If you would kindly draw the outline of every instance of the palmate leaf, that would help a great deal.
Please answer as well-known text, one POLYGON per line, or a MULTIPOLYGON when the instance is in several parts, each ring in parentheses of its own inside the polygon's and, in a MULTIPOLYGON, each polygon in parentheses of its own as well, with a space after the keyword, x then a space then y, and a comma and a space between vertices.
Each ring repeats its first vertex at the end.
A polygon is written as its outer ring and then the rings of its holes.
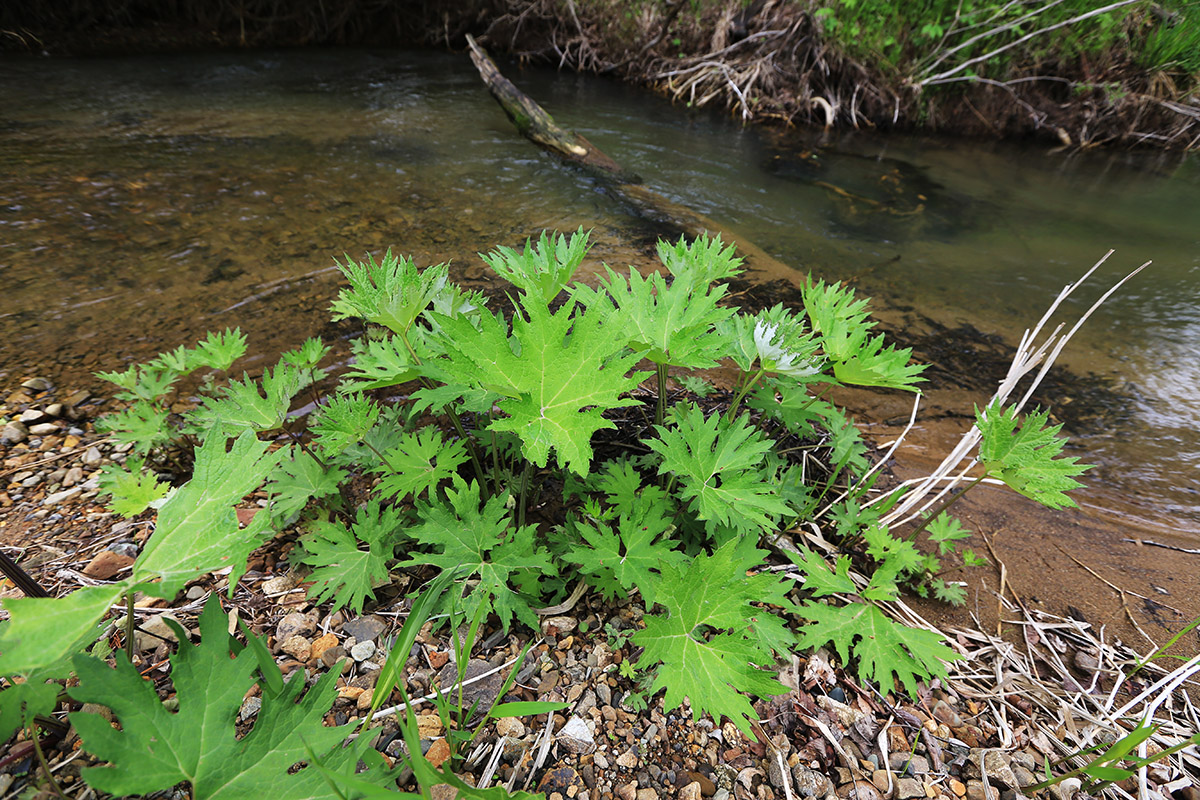
POLYGON ((312 498, 322 498, 337 494, 341 484, 349 475, 347 471, 337 467, 324 468, 311 454, 296 450, 289 450, 290 456, 284 455, 277 466, 272 472, 265 488, 270 498, 270 511, 275 529, 280 530, 292 521, 305 507, 312 498))
POLYGON ((611 600, 633 589, 639 589, 648 608, 655 605, 662 569, 685 563, 687 557, 675 548, 678 543, 661 537, 672 528, 670 519, 657 513, 658 509, 651 507, 636 516, 624 514, 618 518, 616 532, 606 526, 598 527, 582 524, 575 529, 588 546, 574 546, 564 558, 580 566, 581 571, 591 576, 590 583, 611 600))
MULTIPOLYGON (((322 754, 322 763, 336 770, 351 768, 369 749, 369 736, 343 749, 337 745, 347 736, 344 729, 323 727, 322 722, 336 695, 337 670, 328 672, 304 694, 303 670, 295 672, 278 693, 261 684, 263 703, 251 731, 238 740, 235 721, 244 696, 254 683, 253 674, 260 666, 249 647, 231 658, 232 641, 227 631, 228 620, 215 599, 211 599, 200 618, 201 643, 193 646, 181 635, 179 651, 170 661, 179 711, 169 712, 152 688, 121 654, 116 657, 116 670, 96 658, 79 655, 73 660, 81 682, 70 691, 75 700, 108 706, 122 725, 119 731, 97 713, 72 713, 71 719, 87 750, 112 766, 84 768, 83 778, 92 788, 119 796, 146 795, 187 781, 196 800, 267 798, 293 800, 339 797, 319 772, 308 767, 289 773, 294 764, 306 761, 310 752, 322 754)), ((387 786, 396 776, 378 768, 359 775, 360 779, 387 786)))
POLYGON ((893 346, 883 347, 884 336, 878 335, 864 341, 857 352, 850 359, 833 362, 833 371, 836 378, 846 384, 901 389, 916 391, 914 384, 925 379, 919 376, 926 369, 926 365, 909 363, 912 351, 910 347, 898 350, 893 346))
POLYGON ((365 599, 374 597, 374 588, 388 581, 388 565, 393 557, 403 524, 403 517, 399 510, 372 501, 359 510, 354 522, 349 529, 340 521, 316 523, 309 534, 300 539, 304 551, 300 561, 315 568, 310 577, 315 583, 308 593, 313 603, 320 604, 331 598, 333 610, 349 606, 356 614, 361 614, 365 599))
POLYGON ((413 433, 404 433, 398 443, 384 454, 386 466, 374 470, 384 475, 378 489, 381 493, 399 500, 420 496, 423 491, 430 499, 439 484, 455 475, 458 467, 469 460, 465 444, 456 440, 446 442, 441 432, 431 428, 425 428, 413 433))
POLYGON ((355 360, 350 370, 344 377, 343 387, 355 391, 363 391, 399 385, 419 377, 419 367, 399 336, 391 336, 381 340, 371 339, 365 346, 355 345, 355 360))
POLYGON ((134 565, 133 577, 144 591, 157 596, 172 597, 194 576, 226 567, 234 568, 229 585, 235 585, 251 550, 259 545, 268 525, 269 514, 259 514, 246 528, 240 528, 233 506, 261 485, 276 464, 280 454, 267 454, 268 443, 259 441, 251 431, 245 431, 226 450, 227 440, 211 436, 196 452, 193 477, 164 503, 159 512, 155 530, 134 565))
POLYGON ((802 288, 803 303, 813 331, 819 335, 822 348, 829 359, 835 362, 846 362, 852 359, 861 349, 875 323, 869 320, 868 304, 867 300, 855 300, 854 290, 839 284, 827 284, 822 280, 815 283, 810 282, 802 288))
POLYGON ((379 418, 381 409, 374 401, 360 394, 342 394, 333 397, 315 414, 309 426, 323 450, 332 455, 339 454, 351 445, 360 443, 371 430, 379 418))
POLYGON ((674 244, 661 240, 657 247, 657 255, 676 280, 691 287, 693 291, 702 291, 712 284, 741 274, 743 260, 736 256, 735 244, 725 246, 719 234, 710 239, 705 232, 690 242, 683 236, 674 244))
POLYGON ((615 427, 601 415, 605 410, 636 403, 620 396, 634 388, 647 373, 628 374, 639 358, 635 354, 623 354, 625 336, 601 320, 602 313, 590 311, 578 312, 573 300, 554 313, 523 296, 520 302, 526 316, 513 315, 511 343, 507 324, 500 315, 482 314, 479 329, 464 319, 438 318, 447 336, 447 358, 438 363, 455 382, 495 391, 505 397, 496 404, 507 416, 491 423, 492 430, 514 432, 521 440, 523 456, 539 466, 546 467, 552 448, 561 466, 586 477, 592 457, 591 438, 598 429, 615 427))
POLYGON ((100 493, 113 495, 110 507, 114 513, 127 518, 137 516, 166 495, 170 488, 168 484, 160 483, 152 472, 143 471, 144 457, 132 457, 127 459, 124 465, 109 464, 102 467, 99 479, 100 493))
POLYGON ((758 666, 773 663, 772 646, 785 649, 795 638, 772 612, 751 605, 752 600, 795 610, 786 596, 790 584, 771 572, 747 575, 747 569, 759 564, 764 553, 729 542, 711 555, 701 553, 686 568, 664 566, 657 594, 658 603, 666 607, 666 615, 647 616, 645 629, 634 634, 631 641, 645 648, 639 664, 661 662, 650 691, 665 689, 664 706, 670 711, 689 698, 695 719, 701 711, 730 718, 747 736, 753 736, 749 721, 758 718, 743 691, 762 697, 784 694, 789 690, 758 666))
POLYGON ((168 412, 144 400, 139 400, 129 407, 118 412, 106 415, 96 422, 96 429, 110 434, 117 441, 124 444, 132 444, 135 454, 146 455, 156 447, 170 441, 170 430, 168 426, 168 412))
POLYGON ((852 651, 859 662, 858 673, 861 679, 878 681, 882 694, 894 691, 896 678, 915 698, 918 680, 947 674, 946 663, 962 657, 948 648, 940 635, 920 628, 910 628, 889 619, 873 604, 855 603, 840 607, 810 602, 802 605, 798 614, 812 622, 800 630, 799 648, 814 649, 832 642, 844 664, 849 663, 852 651))
POLYGON ((354 262, 347 255, 345 264, 335 262, 350 284, 350 289, 341 291, 331 306, 332 320, 358 317, 386 327, 398 334, 406 334, 418 317, 447 284, 448 267, 444 264, 418 270, 411 258, 394 256, 389 248, 379 263, 368 253, 366 262, 354 262))
POLYGON ((858 588, 848 573, 851 565, 849 557, 843 554, 838 556, 833 570, 831 570, 824 560, 806 547, 801 546, 797 552, 783 550, 784 554, 799 567, 804 576, 804 588, 812 592, 815 597, 823 597, 838 593, 856 593, 858 588))
POLYGON ((681 485, 679 495, 686 499, 699 519, 733 527, 744 533, 757 533, 774 529, 774 516, 789 514, 790 508, 777 495, 772 485, 762 480, 758 469, 772 445, 750 422, 746 413, 731 423, 718 412, 706 417, 696 404, 679 404, 670 411, 673 427, 657 426, 658 438, 645 440, 645 444, 662 456, 659 473, 677 475, 681 485))
POLYGON ((1012 489, 1051 508, 1072 507, 1077 504, 1064 493, 1084 485, 1073 479, 1092 467, 1080 464, 1075 457, 1059 457, 1066 440, 1057 436, 1063 426, 1047 426, 1049 411, 1035 411, 1028 414, 1018 430, 1016 408, 1004 409, 989 405, 983 412, 976 408, 977 426, 982 435, 979 458, 990 476, 1001 480, 1012 489))
POLYGON ((590 234, 581 228, 568 238, 561 233, 551 238, 544 230, 535 246, 527 238, 523 252, 519 253, 511 247, 499 246, 489 254, 479 254, 486 264, 499 275, 531 296, 531 300, 547 306, 570 282, 574 273, 586 255, 589 248, 588 241, 590 234))
POLYGON ((232 364, 245 353, 247 342, 245 335, 241 333, 240 328, 227 329, 222 333, 209 332, 206 338, 197 343, 196 348, 189 353, 187 362, 191 369, 205 367, 220 371, 227 372, 232 364))
MULTIPOLYGON (((467 619, 472 619, 482 603, 497 614, 506 632, 514 616, 536 629, 538 624, 529 600, 510 587, 525 577, 556 574, 557 570, 544 552, 534 542, 535 526, 515 527, 508 517, 508 495, 492 496, 481 509, 479 486, 473 482, 468 485, 455 475, 453 487, 446 490, 447 502, 422 504, 419 511, 420 521, 406 532, 414 539, 437 548, 437 552, 414 555, 399 565, 429 564, 460 575, 463 582, 477 576, 478 584, 459 606, 467 619)), ((458 598, 448 595, 442 598, 442 608, 447 611, 458 598)))
POLYGON ((58 696, 61 686, 53 678, 65 676, 65 670, 63 675, 49 675, 36 673, 19 683, 11 683, 0 692, 0 742, 6 742, 17 729, 27 724, 37 716, 47 716, 53 712, 58 703, 58 696))
MULTIPOLYGON (((611 322, 628 337, 629 346, 654 363, 695 369, 714 366, 720 354, 720 340, 714 331, 715 325, 733 315, 734 310, 718 306, 718 302, 725 292, 725 286, 712 287, 706 284, 698 288, 683 279, 668 284, 660 273, 656 272, 645 278, 631 266, 627 278, 610 270, 601 287, 615 305, 611 322)), ((599 304, 589 301, 589 310, 599 304)))
POLYGON ((190 416, 192 421, 203 429, 217 428, 221 434, 247 428, 259 432, 277 429, 283 425, 294 396, 311 382, 310 372, 282 362, 273 369, 266 369, 260 384, 244 374, 242 381, 231 380, 222 390, 222 398, 207 398, 204 406, 195 410, 190 416))

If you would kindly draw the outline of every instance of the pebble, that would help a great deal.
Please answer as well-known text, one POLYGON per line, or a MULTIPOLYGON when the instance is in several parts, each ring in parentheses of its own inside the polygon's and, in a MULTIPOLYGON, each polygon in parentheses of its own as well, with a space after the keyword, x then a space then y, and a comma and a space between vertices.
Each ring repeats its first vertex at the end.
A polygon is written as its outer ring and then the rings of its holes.
POLYGON ((367 640, 358 642, 350 649, 350 655, 356 661, 361 662, 371 658, 376 653, 376 646, 373 641, 367 640))
POLYGON ((370 615, 345 622, 341 631, 347 636, 352 636, 360 643, 372 641, 380 635, 385 628, 385 622, 376 616, 370 615))
POLYGON ((636 800, 637 790, 635 782, 630 782, 619 786, 616 790, 617 796, 623 800, 636 800))
POLYGON ((794 792, 802 797, 809 797, 824 798, 832 792, 833 788, 829 780, 825 775, 802 764, 796 764, 792 771, 792 787, 794 792))
POLYGON ((1000 797, 999 792, 995 787, 986 787, 986 794, 985 787, 982 781, 971 780, 966 783, 966 790, 965 794, 966 800, 999 800, 1000 797))
POLYGON ((27 409, 20 414, 18 418, 19 422, 27 424, 39 423, 47 417, 43 411, 36 409, 27 409))
POLYGON ((314 628, 314 621, 308 616, 295 611, 284 616, 277 625, 275 633, 276 641, 281 642, 286 640, 295 635, 302 635, 311 633, 314 628))
POLYGON ((80 486, 75 486, 68 489, 49 495, 42 501, 44 506, 51 506, 56 505, 80 493, 84 488, 80 486))
POLYGON ((53 435, 59 432, 59 427, 54 423, 49 422, 31 425, 28 432, 32 435, 42 437, 53 435))
POLYGON ((46 415, 57 418, 62 417, 65 411, 65 407, 63 403, 59 402, 55 402, 46 406, 44 410, 46 415))
POLYGON ((521 720, 515 717, 504 717, 496 720, 496 728, 498 735, 513 738, 520 738, 525 735, 526 729, 521 720))
POLYGON ((103 459, 102 452, 94 445, 87 448, 80 460, 85 466, 96 466, 100 464, 103 459))
POLYGON ((448 744, 445 739, 437 739, 430 747, 426 754, 426 759, 431 762, 435 768, 440 769, 443 763, 450 758, 451 752, 448 744))
POLYGON ((245 699, 239 712, 239 719, 244 722, 257 714, 261 710, 262 700, 260 696, 253 696, 245 699))
POLYGON ((591 753, 596 747, 592 732, 582 718, 572 715, 557 734, 556 739, 564 749, 577 754, 591 753))
POLYGON ((926 793, 924 788, 921 782, 913 778, 900 778, 896 780, 897 796, 900 800, 907 800, 918 797, 925 797, 926 793))
POLYGON ((338 640, 336 635, 332 633, 328 633, 319 637, 312 642, 310 657, 312 659, 321 659, 326 652, 338 645, 338 640))
POLYGON ((62 479, 62 484, 66 487, 70 487, 83 481, 83 472, 82 468, 76 466, 71 468, 66 471, 62 479))
POLYGON ((134 559, 110 550, 104 550, 97 554, 82 571, 83 575, 100 580, 111 580, 123 569, 129 567, 134 563, 134 559))
POLYGON ((296 586, 297 582, 293 576, 289 575, 280 575, 265 581, 261 587, 264 594, 273 595, 284 593, 289 591, 296 586))
POLYGON ((836 794, 840 798, 844 798, 847 800, 882 800, 882 796, 872 783, 861 780, 856 780, 838 787, 836 794))
POLYGON ((53 384, 47 379, 43 377, 33 377, 25 381, 20 384, 21 388, 27 389, 34 392, 43 392, 53 390, 53 384))
POLYGON ((0 432, 0 443, 9 445, 21 443, 28 437, 29 431, 26 425, 18 421, 9 421, 0 432))
POLYGON ((638 756, 631 750, 625 750, 616 760, 617 765, 625 769, 632 769, 638 765, 638 756))
POLYGON ((701 796, 701 788, 700 783, 696 781, 692 781, 684 786, 679 791, 678 795, 679 800, 700 800, 701 796))
POLYGON ((576 618, 569 616, 553 616, 542 619, 541 626, 541 630, 544 635, 565 635, 570 633, 576 629, 578 622, 576 618))
POLYGON ((299 661, 304 662, 308 660, 311 654, 311 643, 306 637, 297 634, 287 637, 279 646, 280 651, 284 652, 299 661))
POLYGON ((139 628, 135 632, 135 644, 138 650, 142 651, 154 649, 164 640, 174 642, 178 641, 176 634, 166 623, 168 619, 174 622, 179 622, 172 614, 163 613, 151 617, 139 624, 139 628))
POLYGON ((650 786, 646 788, 639 788, 636 793, 636 800, 658 800, 658 794, 656 790, 650 786))

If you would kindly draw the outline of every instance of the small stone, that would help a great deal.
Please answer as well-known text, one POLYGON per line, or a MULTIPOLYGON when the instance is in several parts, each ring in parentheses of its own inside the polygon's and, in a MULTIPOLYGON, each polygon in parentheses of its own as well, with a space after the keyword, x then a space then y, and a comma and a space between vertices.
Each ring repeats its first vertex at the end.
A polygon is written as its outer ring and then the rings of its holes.
POLYGON ((96 446, 89 446, 81 458, 81 462, 87 466, 95 466, 100 464, 103 459, 101 451, 96 446))
POLYGON ((597 752, 594 756, 594 762, 597 768, 603 770, 607 770, 609 767, 609 762, 607 758, 604 754, 597 752))
POLYGON ((824 798, 832 792, 833 788, 828 778, 823 774, 804 765, 797 763, 792 770, 793 791, 801 797, 806 797, 824 798))
POLYGON ((653 788, 647 787, 645 788, 639 788, 636 792, 636 800, 658 800, 658 792, 653 788))
POLYGON ((34 436, 44 437, 53 435, 58 433, 59 429, 57 425, 53 423, 40 423, 29 426, 29 433, 34 436))
POLYGON ((554 616, 543 619, 541 623, 541 630, 544 635, 565 635, 570 633, 575 630, 578 625, 578 621, 573 617, 567 616, 554 616))
POLYGON ((311 642, 305 637, 299 634, 290 636, 280 644, 279 649, 283 652, 302 662, 306 662, 310 658, 311 652, 311 642))
POLYGON ((134 559, 124 555, 108 550, 104 550, 97 554, 82 571, 83 575, 100 580, 112 580, 121 570, 130 566, 134 563, 134 559))
POLYGON ((457 800, 459 790, 454 786, 444 783, 440 783, 430 787, 430 794, 431 800, 457 800))
POLYGON ((549 798, 556 796, 561 797, 577 794, 584 780, 578 772, 572 767, 563 765, 554 767, 548 770, 539 781, 537 789, 549 798))
POLYGON ((63 403, 56 402, 46 406, 45 411, 46 415, 57 418, 62 417, 65 411, 65 407, 63 403))
POLYGON ((450 758, 451 752, 448 744, 445 739, 437 739, 431 746, 425 755, 427 760, 437 769, 440 769, 443 763, 450 758))
POLYGON ((18 416, 18 421, 28 425, 42 422, 46 417, 45 413, 38 409, 30 409, 24 411, 18 416))
POLYGON ((987 776, 990 783, 999 783, 1002 788, 1016 789, 1021 787, 1008 761, 1000 751, 994 750, 988 750, 983 752, 982 761, 982 767, 987 776))
POLYGON ((700 800, 701 796, 701 788, 700 783, 696 781, 692 781, 681 788, 678 793, 678 800, 700 800))
POLYGON ((25 381, 20 384, 21 388, 27 389, 34 392, 40 392, 49 391, 53 388, 53 384, 47 379, 43 377, 34 377, 25 381))
POLYGON ((1036 777, 1033 772, 1017 764, 1013 764, 1011 768, 1017 781, 1021 788, 1024 788, 1038 782, 1036 777))
POLYGON ((295 635, 305 635, 311 633, 314 628, 313 620, 306 615, 296 612, 291 612, 283 617, 277 625, 275 633, 276 641, 281 642, 286 640, 295 635))
POLYGON ((319 637, 312 642, 310 657, 312 659, 321 659, 328 650, 337 646, 338 642, 337 636, 332 633, 328 633, 319 637))
POLYGON ((354 637, 360 643, 372 641, 382 633, 386 626, 380 618, 374 615, 370 615, 345 622, 342 629, 345 635, 354 637))
POLYGON ((297 585, 296 579, 290 575, 281 575, 269 579, 264 582, 261 588, 263 593, 267 595, 276 595, 285 593, 289 591, 297 585))
POLYGON ((84 478, 82 468, 78 467, 72 467, 65 472, 62 481, 63 487, 70 487, 82 482, 84 478))
MULTIPOLYGON (((578 754, 587 754, 595 750, 595 743, 592 733, 585 722, 580 717, 572 715, 557 734, 556 739, 564 748, 570 752, 578 754)), ((620 758, 617 764, 621 764, 620 758)), ((636 757, 633 762, 636 764, 636 757)))
POLYGON ((339 645, 325 650, 319 658, 320 662, 327 668, 332 668, 340 659, 344 658, 347 654, 344 648, 339 645))
MULTIPOLYGON (((481 659, 473 659, 468 662, 465 672, 465 680, 469 681, 490 672, 491 674, 463 687, 462 698, 466 708, 478 703, 480 712, 484 713, 495 703, 503 683, 503 676, 498 672, 493 672, 493 666, 481 659)), ((455 683, 458 678, 456 665, 448 664, 438 673, 443 690, 455 683)))
POLYGON ((999 792, 995 787, 987 786, 985 794, 985 787, 982 781, 971 780, 966 783, 966 790, 965 794, 966 800, 999 800, 999 792))
POLYGON ((622 800, 636 800, 637 791, 635 783, 630 782, 619 786, 616 790, 617 796, 622 800))
POLYGON ((343 699, 348 699, 356 701, 361 694, 366 691, 363 687, 357 686, 346 686, 338 689, 338 698, 343 699))
POLYGON ((376 644, 372 641, 368 640, 358 642, 351 648, 350 653, 351 657, 356 661, 361 662, 371 658, 376 653, 376 644))
POLYGON ((260 711, 262 704, 262 698, 258 696, 254 696, 245 699, 239 712, 239 719, 244 722, 254 716, 260 711))
POLYGON ((921 782, 913 778, 898 778, 896 782, 897 792, 897 797, 901 800, 907 800, 918 797, 925 797, 925 791, 921 782))
POLYGON ((81 493, 84 487, 79 486, 75 486, 68 489, 63 490, 47 496, 42 502, 43 506, 54 506, 81 493))
POLYGON ((632 769, 636 767, 639 761, 638 756, 631 750, 625 750, 616 760, 617 765, 625 769, 632 769))
POLYGON ((0 443, 8 445, 17 444, 24 441, 28 437, 29 431, 26 425, 18 421, 9 421, 0 432, 0 443))
POLYGON ((443 728, 442 720, 438 714, 420 714, 416 718, 418 728, 419 738, 426 739, 432 739, 441 735, 443 728))
POLYGON ((950 778, 948 782, 951 790, 955 796, 960 798, 965 796, 966 792, 966 786, 960 781, 954 778, 950 778))
POLYGON ((190 601, 198 600, 204 597, 207 593, 204 587, 199 585, 193 585, 188 588, 184 596, 190 601))
POLYGON ((960 715, 948 704, 943 700, 938 700, 934 705, 932 711, 933 717, 939 722, 946 725, 951 728, 956 728, 961 727, 964 723, 960 715))
POLYGON ((778 758, 768 758, 768 781, 772 787, 782 791, 785 786, 785 774, 783 766, 778 758))
POLYGON ((358 697, 356 701, 356 707, 358 711, 365 711, 370 708, 373 702, 374 689, 365 689, 358 697))
POLYGON ((882 800, 882 797, 872 783, 862 780, 855 780, 838 787, 836 793, 838 797, 847 800, 882 800))
POLYGON ((172 615, 164 613, 156 615, 141 623, 135 631, 135 645, 139 651, 152 650, 165 641, 172 642, 178 642, 176 634, 167 624, 165 620, 177 621, 172 615))
POLYGON ((85 402, 90 398, 90 393, 85 390, 80 390, 70 394, 63 400, 63 404, 69 407, 74 407, 80 405, 85 402))
POLYGON ((513 738, 520 738, 524 736, 526 732, 526 728, 519 718, 512 717, 504 717, 496 720, 496 729, 498 735, 513 738))

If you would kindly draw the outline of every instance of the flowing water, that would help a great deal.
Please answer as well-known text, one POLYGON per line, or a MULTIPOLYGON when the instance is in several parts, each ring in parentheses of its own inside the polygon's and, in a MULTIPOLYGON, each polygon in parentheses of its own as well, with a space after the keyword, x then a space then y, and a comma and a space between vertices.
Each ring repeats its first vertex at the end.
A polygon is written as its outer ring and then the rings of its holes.
MULTIPOLYGON (((475 252, 551 229, 595 228, 596 255, 613 263, 643 253, 660 231, 605 195, 591 179, 541 153, 516 135, 464 56, 360 50, 302 50, 281 52, 80 60, 0 59, 0 386, 37 371, 71 380, 192 341, 209 329, 239 326, 249 334, 259 363, 315 333, 339 334, 323 322, 338 281, 332 258, 392 247, 425 263, 453 259, 467 281, 484 279, 475 252)), ((747 129, 716 114, 692 112, 603 79, 507 68, 523 88, 662 194, 732 227, 799 272, 853 281, 885 307, 913 308, 951 328, 963 322, 1013 343, 1060 289, 1112 248, 1117 251, 1065 310, 1076 316, 1113 281, 1146 259, 1156 263, 1098 312, 1064 356, 1067 365, 1118 388, 1125 408, 1106 429, 1081 431, 1082 456, 1100 464, 1106 484, 1177 527, 1200 533, 1200 162, 1159 154, 1071 153, 937 139, 857 135, 823 143, 795 132, 747 129)))

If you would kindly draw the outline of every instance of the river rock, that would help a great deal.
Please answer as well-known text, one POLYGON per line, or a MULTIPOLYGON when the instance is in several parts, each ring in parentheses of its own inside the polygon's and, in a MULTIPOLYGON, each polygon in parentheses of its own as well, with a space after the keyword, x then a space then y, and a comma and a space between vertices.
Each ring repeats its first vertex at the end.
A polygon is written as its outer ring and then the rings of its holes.
POLYGON ((43 501, 43 506, 51 506, 56 505, 80 493, 84 487, 81 486, 75 486, 53 494, 46 497, 43 501))
POLYGON ((96 446, 89 446, 81 458, 81 463, 87 466, 96 466, 100 464, 103 458, 101 451, 96 446))
POLYGON ((47 379, 43 377, 33 377, 21 383, 22 388, 35 392, 40 392, 49 391, 53 388, 53 384, 47 379))
POLYGON ((25 424, 17 420, 13 420, 6 424, 0 432, 0 443, 8 445, 17 444, 24 441, 29 436, 29 429, 25 424))
POLYGON ((807 797, 824 798, 834 791, 832 784, 825 775, 802 764, 796 764, 792 770, 792 790, 801 797, 807 797))
POLYGON ((353 659, 358 662, 363 662, 372 657, 376 651, 376 646, 374 642, 370 640, 357 642, 350 650, 350 654, 353 659))
POLYGON ((298 612, 291 612, 283 617, 278 624, 275 632, 276 642, 283 642, 295 635, 304 635, 312 632, 315 624, 311 618, 298 612))
POLYGON ((108 550, 104 550, 96 555, 82 571, 83 575, 100 580, 111 580, 123 569, 133 564, 134 559, 119 553, 108 550))
POLYGON ((305 637, 299 634, 290 636, 280 644, 279 649, 283 652, 301 662, 307 662, 311 655, 311 642, 305 637))
POLYGON ((18 421, 27 424, 33 424, 42 422, 47 417, 41 409, 31 409, 24 410, 18 417, 18 421))
POLYGON ((587 754, 595 750, 595 742, 592 733, 582 718, 572 715, 557 734, 556 739, 564 749, 577 754, 587 754))
POLYGON ((58 425, 52 422, 33 424, 29 429, 29 434, 41 437, 53 435, 59 432, 58 425))
POLYGON ((385 624, 378 616, 370 615, 347 621, 343 626, 342 630, 345 635, 354 638, 361 643, 374 640, 385 630, 385 624))

